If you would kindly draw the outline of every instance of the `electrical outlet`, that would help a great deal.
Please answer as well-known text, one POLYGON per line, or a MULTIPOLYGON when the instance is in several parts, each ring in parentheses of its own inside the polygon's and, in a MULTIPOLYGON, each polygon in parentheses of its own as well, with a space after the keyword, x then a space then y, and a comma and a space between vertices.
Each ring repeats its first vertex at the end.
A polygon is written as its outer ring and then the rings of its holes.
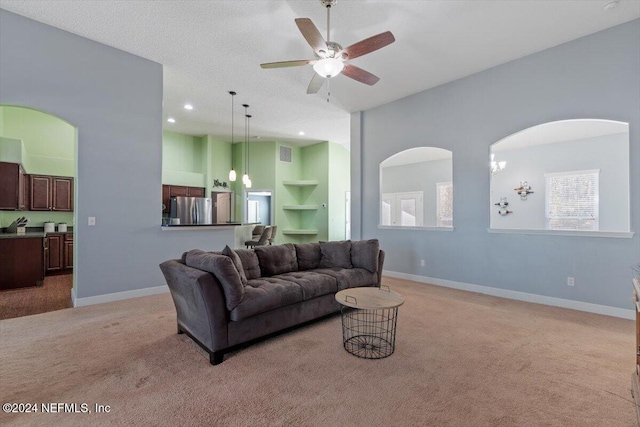
POLYGON ((567 285, 570 286, 575 286, 575 278, 573 277, 567 277, 567 285))
POLYGON ((420 263, 420 265, 424 267, 425 265, 425 260, 421 260, 420 263))

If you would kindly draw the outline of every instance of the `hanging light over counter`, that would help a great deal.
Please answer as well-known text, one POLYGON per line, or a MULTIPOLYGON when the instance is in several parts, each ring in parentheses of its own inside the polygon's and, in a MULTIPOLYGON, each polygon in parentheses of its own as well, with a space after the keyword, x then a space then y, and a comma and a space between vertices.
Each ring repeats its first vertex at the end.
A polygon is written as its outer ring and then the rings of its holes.
POLYGON ((232 115, 231 113, 232 121, 232 138, 231 145, 232 143, 231 150, 231 161, 232 165, 231 169, 229 173, 229 181, 233 182, 237 181, 236 180, 237 175, 233 165, 233 155, 234 133, 234 97, 237 93, 234 91, 230 91, 229 94, 231 95, 232 99, 232 110, 231 108, 232 115))

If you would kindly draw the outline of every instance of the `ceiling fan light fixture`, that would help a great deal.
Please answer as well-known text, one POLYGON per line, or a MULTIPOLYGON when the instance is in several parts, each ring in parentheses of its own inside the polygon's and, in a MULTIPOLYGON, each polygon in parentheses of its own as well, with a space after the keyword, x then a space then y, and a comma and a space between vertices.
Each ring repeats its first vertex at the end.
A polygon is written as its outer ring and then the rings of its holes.
POLYGON ((339 59, 335 58, 324 58, 317 61, 313 66, 315 72, 321 76, 327 78, 331 78, 341 73, 345 66, 343 61, 339 59))

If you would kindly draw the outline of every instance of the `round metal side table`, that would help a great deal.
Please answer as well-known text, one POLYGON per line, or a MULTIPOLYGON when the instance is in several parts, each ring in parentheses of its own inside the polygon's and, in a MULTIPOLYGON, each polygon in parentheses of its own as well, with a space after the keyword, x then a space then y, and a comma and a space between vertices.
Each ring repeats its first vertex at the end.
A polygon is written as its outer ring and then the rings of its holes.
POLYGON ((358 357, 370 359, 378 359, 390 356, 395 351, 395 342, 398 307, 404 303, 404 298, 399 294, 390 290, 388 286, 380 287, 363 287, 346 289, 336 293, 335 297, 337 302, 341 304, 343 344, 346 351, 358 357))

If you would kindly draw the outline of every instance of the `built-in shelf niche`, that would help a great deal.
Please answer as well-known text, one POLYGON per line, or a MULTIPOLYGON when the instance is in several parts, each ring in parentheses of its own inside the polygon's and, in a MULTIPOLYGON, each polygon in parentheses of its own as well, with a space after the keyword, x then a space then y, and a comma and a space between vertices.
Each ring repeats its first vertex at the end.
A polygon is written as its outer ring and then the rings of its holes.
POLYGON ((285 210, 302 211, 310 211, 317 210, 319 209, 319 205, 283 205, 283 209, 285 210))

